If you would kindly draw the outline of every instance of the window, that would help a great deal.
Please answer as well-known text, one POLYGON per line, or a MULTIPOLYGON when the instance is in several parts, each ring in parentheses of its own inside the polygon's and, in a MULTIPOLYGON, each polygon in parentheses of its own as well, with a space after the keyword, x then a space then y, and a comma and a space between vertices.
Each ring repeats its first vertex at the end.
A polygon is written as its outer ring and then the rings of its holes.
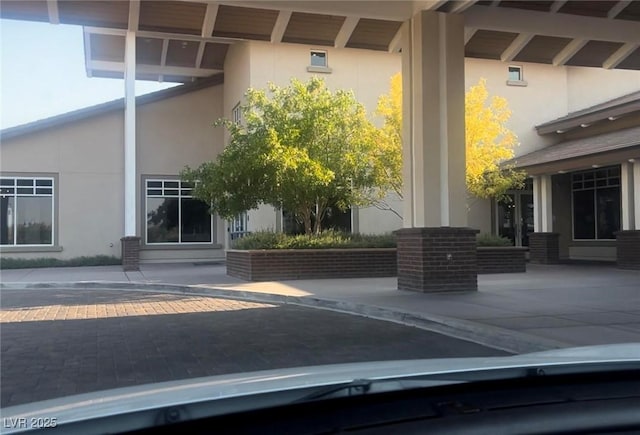
POLYGON ((328 67, 327 56, 327 52, 325 51, 313 50, 311 52, 310 60, 310 64, 311 66, 320 67, 328 67))
POLYGON ((242 120, 242 110, 240 104, 241 103, 237 103, 232 110, 232 119, 235 124, 241 124, 242 120))
POLYGON ((178 180, 146 180, 146 244, 174 244, 207 243, 213 243, 213 220, 207 204, 192 197, 192 186, 178 180))
POLYGON ((1 177, 0 182, 0 245, 6 246, 43 245, 51 246, 54 242, 53 238, 54 196, 54 178, 1 177))
POLYGON ((509 66, 508 69, 508 80, 511 81, 521 81, 523 80, 522 73, 522 67, 518 66, 509 66))
POLYGON ((615 232, 619 231, 621 210, 620 171, 620 167, 605 168, 581 172, 572 174, 573 231, 574 239, 580 240, 615 239, 615 232))

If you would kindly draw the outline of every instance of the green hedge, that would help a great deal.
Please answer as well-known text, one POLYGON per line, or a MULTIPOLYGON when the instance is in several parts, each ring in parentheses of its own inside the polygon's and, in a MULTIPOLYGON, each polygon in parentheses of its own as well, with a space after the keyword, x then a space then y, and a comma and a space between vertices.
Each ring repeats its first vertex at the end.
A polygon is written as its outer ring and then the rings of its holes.
POLYGON ((233 248, 242 250, 261 249, 306 249, 341 248, 392 248, 396 247, 395 237, 391 234, 375 235, 355 234, 351 234, 333 231, 326 231, 316 235, 289 235, 266 231, 261 231, 249 234, 233 242, 233 248))
POLYGON ((496 247, 509 246, 513 246, 511 240, 507 238, 487 233, 477 235, 477 247, 496 247))
POLYGON ((117 265, 122 265, 121 259, 113 256, 99 255, 87 257, 86 256, 67 259, 45 258, 26 259, 16 258, 10 258, 0 257, 0 269, 42 268, 47 267, 71 267, 94 266, 117 265))

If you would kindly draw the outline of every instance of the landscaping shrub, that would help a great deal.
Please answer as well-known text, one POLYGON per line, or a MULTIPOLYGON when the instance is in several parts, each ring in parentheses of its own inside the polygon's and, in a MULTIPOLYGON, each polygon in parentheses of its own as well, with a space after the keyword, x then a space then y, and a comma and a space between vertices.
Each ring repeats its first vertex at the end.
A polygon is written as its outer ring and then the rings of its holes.
POLYGON ((496 235, 485 233, 477 235, 477 247, 494 247, 509 246, 513 246, 513 245, 510 239, 496 235))
POLYGON ((68 259, 45 258, 25 259, 0 257, 0 269, 42 268, 45 267, 72 267, 93 266, 116 265, 122 265, 121 259, 113 256, 99 255, 89 257, 85 256, 68 259))
POLYGON ((396 247, 395 237, 391 234, 374 235, 362 234, 351 234, 331 230, 316 234, 287 235, 282 233, 278 233, 266 231, 255 232, 238 239, 233 242, 233 248, 242 250, 261 249, 310 249, 343 248, 392 248, 396 247))

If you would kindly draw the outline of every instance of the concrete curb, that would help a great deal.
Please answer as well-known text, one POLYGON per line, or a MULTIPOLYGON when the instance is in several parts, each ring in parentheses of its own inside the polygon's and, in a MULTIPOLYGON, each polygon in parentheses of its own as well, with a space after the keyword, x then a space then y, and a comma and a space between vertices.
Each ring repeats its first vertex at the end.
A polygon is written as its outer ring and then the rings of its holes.
POLYGON ((149 292, 158 292, 174 294, 185 294, 197 296, 218 297, 248 301, 296 305, 358 315, 369 318, 397 323, 434 332, 516 354, 522 354, 568 347, 572 345, 558 341, 534 336, 502 328, 432 314, 411 312, 347 301, 304 296, 291 296, 240 290, 229 290, 213 286, 131 282, 95 281, 71 282, 0 283, 0 289, 7 290, 32 289, 80 289, 131 290, 149 292))

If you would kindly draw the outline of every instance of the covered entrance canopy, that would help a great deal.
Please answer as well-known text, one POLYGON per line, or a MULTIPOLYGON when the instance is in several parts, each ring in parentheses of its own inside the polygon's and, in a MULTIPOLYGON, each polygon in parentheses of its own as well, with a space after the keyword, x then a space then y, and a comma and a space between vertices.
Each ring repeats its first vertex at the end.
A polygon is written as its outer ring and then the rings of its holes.
MULTIPOLYGON (((222 73, 228 45, 243 39, 402 52, 404 108, 404 229, 398 233, 399 287, 418 291, 476 289, 475 232, 467 228, 466 210, 464 127, 464 57, 607 68, 640 69, 640 2, 622 1, 199 1, 69 1, 45 0, 37 1, 1 1, 0 17, 85 25, 85 56, 88 75, 125 78, 125 232, 123 257, 137 242, 134 78, 183 82, 222 73)), ((541 205, 543 220, 535 220, 543 231, 551 230, 550 206, 541 205)), ((549 189, 544 180, 535 179, 534 192, 549 189)), ((640 212, 636 213, 636 228, 640 230, 640 212)))

